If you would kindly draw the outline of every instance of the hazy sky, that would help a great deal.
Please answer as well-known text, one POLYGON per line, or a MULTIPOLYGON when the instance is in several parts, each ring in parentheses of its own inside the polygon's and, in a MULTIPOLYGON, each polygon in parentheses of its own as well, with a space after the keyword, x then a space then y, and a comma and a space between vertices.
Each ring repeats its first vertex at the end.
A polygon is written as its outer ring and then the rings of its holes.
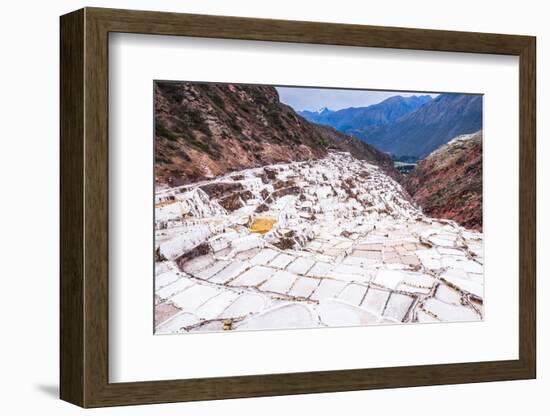
POLYGON ((282 102, 289 105, 296 111, 308 110, 313 111, 326 107, 332 110, 337 110, 352 107, 363 107, 378 103, 392 96, 399 95, 403 96, 420 95, 429 95, 436 96, 439 94, 429 94, 421 92, 412 93, 410 92, 388 91, 352 90, 338 89, 316 88, 284 87, 276 87, 282 102))

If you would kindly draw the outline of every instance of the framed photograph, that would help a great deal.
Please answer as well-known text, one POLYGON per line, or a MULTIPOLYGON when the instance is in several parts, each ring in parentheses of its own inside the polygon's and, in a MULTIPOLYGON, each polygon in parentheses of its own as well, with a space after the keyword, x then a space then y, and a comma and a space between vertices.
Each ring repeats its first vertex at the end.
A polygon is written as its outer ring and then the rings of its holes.
POLYGON ((85 8, 61 17, 61 383, 60 398, 83 407, 92 407, 523 379, 536 377, 535 174, 535 37, 91 8, 85 8))

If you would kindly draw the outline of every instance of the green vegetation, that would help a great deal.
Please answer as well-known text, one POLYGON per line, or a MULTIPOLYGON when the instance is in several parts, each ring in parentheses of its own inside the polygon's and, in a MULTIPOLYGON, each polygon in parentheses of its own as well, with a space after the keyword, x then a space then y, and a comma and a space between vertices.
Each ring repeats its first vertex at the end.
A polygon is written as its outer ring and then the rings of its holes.
POLYGON ((221 97, 216 87, 211 85, 206 84, 202 86, 208 97, 216 106, 222 110, 226 111, 225 103, 221 97))
POLYGON ((162 91, 164 96, 173 101, 177 103, 181 103, 184 95, 183 87, 180 83, 172 82, 155 82, 156 86, 162 91))
POLYGON ((164 124, 157 119, 155 121, 155 135, 160 136, 173 141, 177 140, 178 136, 164 126, 164 124))

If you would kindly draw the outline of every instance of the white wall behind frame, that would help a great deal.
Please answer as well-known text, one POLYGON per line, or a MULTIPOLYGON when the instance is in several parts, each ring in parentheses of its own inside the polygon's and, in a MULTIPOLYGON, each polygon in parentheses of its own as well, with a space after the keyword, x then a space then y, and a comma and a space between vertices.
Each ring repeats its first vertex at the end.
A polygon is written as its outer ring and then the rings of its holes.
POLYGON ((550 293, 544 278, 548 273, 548 257, 543 250, 549 246, 550 222, 542 218, 542 213, 550 210, 548 186, 550 171, 544 164, 550 157, 550 147, 542 137, 548 137, 547 126, 543 122, 550 96, 549 78, 550 34, 545 1, 464 0, 451 6, 438 0, 367 2, 348 0, 318 2, 234 0, 226 2, 215 0, 85 0, 54 0, 47 2, 22 0, 4 4, 0 15, 2 39, 2 99, 0 103, 3 139, 0 143, 0 183, 5 191, 4 204, 0 205, 2 232, 2 271, 4 296, 0 305, 2 320, 2 341, 0 345, 1 388, 4 394, 0 403, 0 414, 29 414, 82 415, 84 410, 57 400, 58 372, 58 152, 58 89, 59 83, 58 50, 58 16, 82 6, 96 6, 305 20, 537 35, 538 149, 538 276, 538 315, 539 353, 538 380, 308 395, 86 410, 89 415, 186 415, 201 416, 226 414, 251 415, 312 414, 317 416, 347 413, 399 414, 431 416, 462 416, 467 408, 472 414, 489 415, 546 415, 548 408, 550 361, 546 357, 548 341, 548 307, 550 293), (32 185, 32 199, 29 199, 29 185, 32 185))
POLYGON ((507 190, 518 188, 518 61, 516 57, 292 44, 120 34, 110 36, 110 158, 110 208, 113 219, 110 223, 110 379, 114 382, 375 367, 517 358, 517 337, 518 295, 517 276, 508 270, 517 270, 518 195, 507 190), (256 83, 261 84, 370 88, 437 92, 442 91, 484 93, 484 209, 486 296, 485 322, 435 325, 399 325, 364 328, 337 328, 310 330, 268 331, 152 336, 152 210, 153 166, 152 79, 256 83), (231 356, 231 360, 208 360, 220 354, 231 356), (404 352, 402 339, 412 339, 404 352), (510 239, 501 239, 503 225, 510 239), (344 344, 345 354, 333 353, 344 344), (181 359, 182 353, 194 360, 181 359), (511 188, 500 186, 504 180, 511 188), (144 363, 143 356, 152 357, 144 363))

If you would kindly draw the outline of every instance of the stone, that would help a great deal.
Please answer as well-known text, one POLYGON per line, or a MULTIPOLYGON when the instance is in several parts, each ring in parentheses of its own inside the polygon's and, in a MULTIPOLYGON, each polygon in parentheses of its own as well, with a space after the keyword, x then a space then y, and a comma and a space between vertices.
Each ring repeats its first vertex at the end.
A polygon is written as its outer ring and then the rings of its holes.
POLYGON ((439 234, 437 235, 431 236, 428 240, 433 244, 438 246, 449 247, 453 247, 455 243, 456 239, 456 236, 451 234, 439 234))
POLYGON ((337 257, 342 255, 345 253, 345 249, 334 248, 331 248, 324 250, 323 253, 329 256, 333 257, 337 257))
POLYGON ((421 309, 417 309, 416 314, 416 321, 420 323, 434 323, 441 322, 440 320, 427 313, 421 309))
POLYGON ((330 151, 322 158, 246 169, 180 186, 163 185, 155 194, 155 291, 154 298, 156 333, 231 331, 272 328, 394 324, 402 322, 451 322, 483 319, 483 234, 461 227, 453 221, 429 218, 413 205, 401 186, 377 167, 343 152, 330 151))
POLYGON ((200 321, 198 317, 192 313, 187 312, 183 312, 176 315, 169 320, 164 322, 157 327, 154 334, 171 334, 187 332, 184 329, 196 324, 200 321))
POLYGON ((401 257, 402 260, 403 258, 403 257, 407 255, 409 251, 402 246, 397 246, 396 249, 397 255, 398 253, 401 257))
POLYGON ((400 261, 404 264, 406 264, 410 266, 416 266, 420 265, 420 262, 416 256, 410 255, 400 256, 400 261))
POLYGON ((231 231, 217 235, 210 239, 209 240, 210 247, 211 247, 213 252, 218 252, 224 249, 230 247, 231 241, 239 237, 239 233, 235 232, 236 231, 231 231))
POLYGON ((381 315, 389 297, 390 292, 370 287, 367 292, 361 306, 362 307, 378 316, 381 315))
POLYGON ((378 263, 376 260, 373 260, 362 257, 358 257, 348 256, 342 260, 342 264, 350 265, 355 266, 369 267, 374 265, 378 263))
POLYGON ((262 237, 255 234, 252 234, 247 236, 235 239, 236 240, 231 241, 231 248, 235 253, 244 251, 259 247, 262 247, 264 243, 262 237))
POLYGON ((219 315, 220 318, 236 318, 258 313, 267 308, 269 304, 268 298, 262 295, 253 293, 243 293, 236 299, 225 309, 219 315))
POLYGON ((443 268, 452 269, 459 269, 463 270, 466 262, 467 261, 466 257, 460 256, 450 256, 446 255, 441 258, 441 264, 443 268))
POLYGON ((236 325, 236 328, 240 330, 269 329, 309 328, 317 326, 312 311, 304 304, 295 303, 293 304, 286 304, 274 307, 252 317, 236 325))
POLYGON ((166 286, 174 282, 180 278, 180 276, 174 271, 168 271, 166 272, 155 276, 155 290, 156 292, 166 286))
POLYGON ((207 255, 202 255, 189 260, 184 263, 182 269, 187 273, 192 275, 206 268, 211 266, 215 261, 214 255, 209 254, 205 254, 207 255))
POLYGON ((378 323, 378 317, 362 308, 353 305, 339 300, 330 299, 328 300, 321 300, 317 309, 320 318, 323 323, 328 326, 335 327, 369 325, 378 323))
POLYGON ((175 305, 185 311, 193 312, 200 306, 207 301, 220 293, 219 289, 213 287, 200 284, 195 284, 187 289, 172 296, 170 299, 175 305))
POLYGON ((459 256, 463 256, 464 254, 462 251, 457 249, 444 247, 440 247, 437 249, 440 254, 445 255, 459 256))
POLYGON ((427 258, 423 257, 425 258, 420 258, 420 260, 423 266, 428 269, 435 270, 441 269, 442 267, 441 261, 439 259, 427 258))
POLYGON ((308 272, 315 263, 316 262, 312 258, 298 257, 291 263, 286 267, 287 271, 297 274, 304 275, 308 272))
POLYGON ((381 251, 383 247, 383 245, 381 244, 359 244, 354 247, 358 250, 373 251, 381 251))
POLYGON ((181 310, 171 303, 170 302, 166 302, 155 305, 154 317, 154 321, 157 326, 176 314, 181 311, 181 310))
POLYGON ((317 300, 328 298, 337 297, 338 295, 346 285, 346 283, 340 281, 329 279, 322 279, 321 282, 315 291, 311 296, 310 299, 317 300))
POLYGON ((217 295, 211 298, 201 305, 196 311, 196 315, 203 319, 207 320, 211 320, 219 317, 219 315, 237 299, 239 295, 238 293, 226 290, 221 292, 217 295))
POLYGON ((181 277, 181 278, 174 282, 156 291, 156 295, 157 295, 162 299, 167 299, 178 293, 183 291, 196 284, 190 279, 185 277, 181 277))
POLYGON ((436 279, 430 275, 421 273, 408 272, 404 273, 403 282, 404 283, 411 286, 431 289, 435 283, 436 279))
POLYGON ((381 260, 382 256, 381 252, 377 251, 373 251, 357 250, 357 249, 352 251, 351 256, 358 257, 360 257, 373 260, 381 260))
POLYGON ((255 266, 239 275, 228 283, 231 286, 257 286, 266 281, 277 271, 274 269, 269 267, 261 266, 255 266))
POLYGON ((330 277, 330 273, 347 274, 360 276, 364 276, 366 274, 366 270, 364 268, 356 266, 352 266, 344 264, 338 264, 333 267, 329 273, 328 277, 330 277))
POLYGON ((392 293, 390 296, 383 313, 384 317, 389 317, 402 322, 406 318, 407 314, 411 307, 415 299, 414 297, 398 293, 392 293))
POLYGON ((232 280, 247 270, 251 266, 246 262, 238 260, 234 260, 229 262, 228 266, 224 268, 213 276, 207 280, 213 283, 224 284, 232 280))
POLYGON ((281 269, 285 269, 288 264, 295 260, 295 257, 287 254, 281 253, 270 262, 268 266, 281 269))
POLYGON ((296 274, 285 271, 278 270, 267 281, 260 286, 261 291, 266 291, 284 294, 286 294, 291 288, 298 276, 296 274))
POLYGON ((447 269, 440 274, 440 277, 447 279, 447 278, 451 279, 455 278, 464 279, 469 279, 469 277, 467 273, 462 269, 447 269))
POLYGON ((484 289, 483 285, 471 280, 459 278, 448 275, 443 279, 451 285, 465 292, 471 293, 479 298, 484 298, 484 289))
POLYGON ((154 266, 155 268, 155 276, 174 270, 174 266, 172 262, 165 261, 161 261, 161 262, 156 261, 154 266))
POLYGON ((397 286, 397 290, 401 292, 406 292, 412 294, 418 294, 429 295, 432 289, 430 288, 412 286, 405 283, 401 283, 397 286))
POLYGON ((198 278, 202 279, 207 280, 222 270, 227 266, 228 266, 230 262, 228 261, 222 261, 218 260, 210 266, 205 269, 195 273, 194 275, 198 278))
POLYGON ((243 260, 247 261, 254 257, 260 252, 260 248, 255 248, 248 250, 239 252, 235 255, 235 259, 243 260))
POLYGON ((469 273, 475 273, 482 274, 483 272, 483 266, 480 264, 472 260, 468 260, 464 265, 464 270, 469 273))
POLYGON ((436 298, 446 303, 458 305, 462 305, 461 298, 462 300, 462 296, 460 292, 450 287, 444 283, 439 284, 435 293, 435 298, 436 298))
POLYGON ((394 289, 402 282, 406 275, 402 272, 397 270, 379 270, 372 282, 389 289, 394 289))
POLYGON ((266 265, 278 255, 279 253, 278 251, 268 248, 267 249, 263 249, 251 259, 250 258, 250 263, 253 265, 266 265))
POLYGON ((331 270, 332 270, 333 266, 332 264, 322 262, 318 262, 314 264, 314 265, 307 273, 308 276, 317 277, 326 277, 331 270))
POLYGON ((468 279, 478 284, 483 286, 484 284, 484 276, 483 274, 473 273, 467 273, 467 279, 468 279))
POLYGON ((292 296, 303 298, 309 298, 312 293, 316 290, 320 283, 319 279, 310 278, 306 277, 299 277, 294 283, 288 294, 292 296))
POLYGON ((353 283, 346 286, 339 295, 338 299, 342 300, 354 305, 360 305, 367 291, 367 287, 353 283))
POLYGON ((175 236, 171 239, 163 242, 159 244, 158 249, 160 255, 169 260, 173 260, 188 251, 206 241, 211 235, 211 230, 206 224, 195 224, 184 228, 175 236))
POLYGON ((189 329, 189 332, 220 332, 224 330, 223 327, 224 329, 223 321, 216 320, 214 321, 208 321, 204 322, 201 324, 193 327, 189 329))
POLYGON ((434 298, 430 298, 424 302, 423 308, 434 316, 443 321, 451 321, 455 322, 466 321, 476 321, 480 320, 480 316, 470 307, 466 306, 459 306, 446 303, 434 298))

